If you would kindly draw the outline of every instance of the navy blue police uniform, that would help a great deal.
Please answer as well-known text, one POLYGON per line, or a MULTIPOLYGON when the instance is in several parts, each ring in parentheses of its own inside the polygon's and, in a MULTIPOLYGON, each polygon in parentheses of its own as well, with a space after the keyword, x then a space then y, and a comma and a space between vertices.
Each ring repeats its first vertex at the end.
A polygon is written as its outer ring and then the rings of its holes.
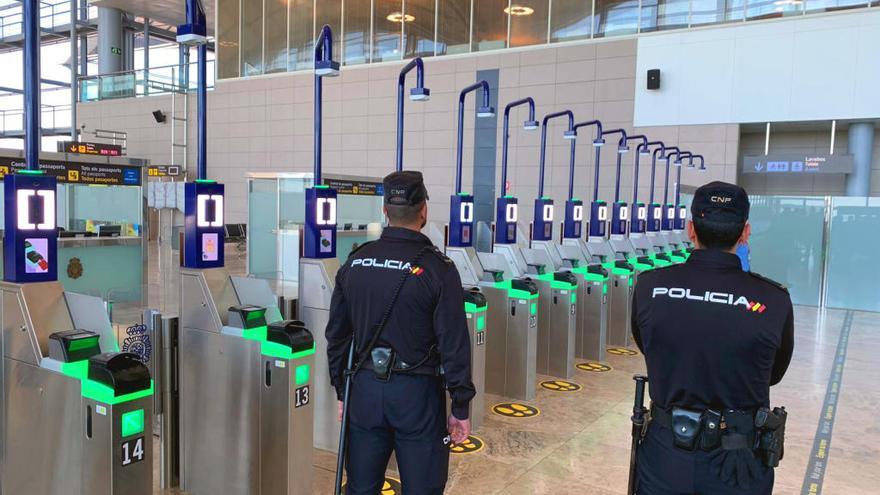
MULTIPOLYGON (((679 494, 725 495, 771 494, 774 480, 773 469, 760 461, 761 453, 755 449, 756 433, 754 423, 756 411, 770 406, 770 386, 780 382, 791 360, 794 336, 792 303, 787 290, 778 283, 742 269, 740 260, 735 254, 713 249, 696 249, 685 263, 643 273, 639 278, 633 295, 632 330, 635 341, 645 357, 648 372, 652 419, 638 452, 638 495, 679 494)), ((743 189, 729 184, 711 183, 697 190, 692 207, 692 217, 743 223, 748 219, 748 197, 743 189)))
MULTIPOLYGON (((404 494, 442 494, 447 480, 449 456, 445 390, 450 394, 452 415, 461 420, 468 419, 469 404, 475 393, 471 378, 471 353, 460 276, 452 263, 420 232, 398 227, 386 227, 379 240, 365 244, 353 252, 337 274, 326 333, 331 380, 341 401, 348 350, 353 336, 358 348, 356 361, 365 364, 353 377, 349 409, 348 452, 346 494, 352 495, 380 493, 390 455, 395 452, 404 494), (369 349, 364 349, 371 340, 404 273, 408 274, 374 348, 391 348, 396 356, 393 371, 387 380, 373 372, 369 349)), ((386 204, 419 205, 428 198, 419 172, 401 172, 387 176, 384 182, 386 204)))

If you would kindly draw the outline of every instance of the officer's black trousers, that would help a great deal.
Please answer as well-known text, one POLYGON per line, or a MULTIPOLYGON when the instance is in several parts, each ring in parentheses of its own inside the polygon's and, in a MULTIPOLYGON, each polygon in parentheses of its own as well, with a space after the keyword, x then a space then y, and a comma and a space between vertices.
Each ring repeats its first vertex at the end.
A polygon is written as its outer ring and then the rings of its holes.
POLYGON ((752 480, 748 490, 732 487, 721 481, 710 462, 709 453, 699 450, 688 452, 674 447, 672 431, 652 422, 639 450, 638 464, 639 468, 639 488, 638 495, 770 495, 773 489, 774 473, 772 469, 764 468, 765 473, 761 479, 752 480))
POLYGON ((439 495, 443 493, 448 473, 449 450, 444 440, 447 436, 444 393, 440 378, 422 375, 394 374, 388 382, 379 381, 371 370, 363 370, 355 376, 351 393, 346 495, 379 495, 387 466, 393 449, 398 464, 404 495, 439 495))

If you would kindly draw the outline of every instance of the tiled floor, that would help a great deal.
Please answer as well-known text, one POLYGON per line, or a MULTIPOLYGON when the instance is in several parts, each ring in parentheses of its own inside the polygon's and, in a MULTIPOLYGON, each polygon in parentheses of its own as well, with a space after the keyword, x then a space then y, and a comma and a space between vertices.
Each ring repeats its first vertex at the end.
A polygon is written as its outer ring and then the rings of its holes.
MULTIPOLYGON (((644 371, 643 358, 639 356, 608 356, 612 371, 604 373, 577 371, 573 381, 581 385, 583 390, 567 393, 553 392, 540 388, 533 404, 542 411, 537 417, 522 419, 503 418, 488 412, 485 425, 475 434, 485 442, 485 448, 476 453, 452 456, 447 494, 563 494, 588 493, 605 495, 625 493, 629 458, 630 426, 629 418, 632 406, 632 374, 644 371)), ((876 357, 880 349, 880 313, 854 313, 831 447, 827 452, 828 465, 822 493, 844 495, 876 493, 880 478, 877 460, 880 456, 880 426, 872 413, 880 408, 880 383, 876 357)), ((846 312, 834 309, 821 314, 816 308, 798 307, 796 311, 796 348, 792 364, 783 382, 772 389, 773 405, 785 405, 789 411, 786 456, 777 472, 776 494, 800 494, 839 338, 846 312)), ((331 494, 335 467, 335 454, 315 450, 313 494, 331 494)), ((151 280, 151 298, 157 306, 165 301, 170 312, 176 292, 172 277, 161 279, 151 280)), ((243 260, 235 260, 231 265, 232 271, 243 271, 243 260)), ((487 401, 488 408, 501 398, 491 397, 487 401)))

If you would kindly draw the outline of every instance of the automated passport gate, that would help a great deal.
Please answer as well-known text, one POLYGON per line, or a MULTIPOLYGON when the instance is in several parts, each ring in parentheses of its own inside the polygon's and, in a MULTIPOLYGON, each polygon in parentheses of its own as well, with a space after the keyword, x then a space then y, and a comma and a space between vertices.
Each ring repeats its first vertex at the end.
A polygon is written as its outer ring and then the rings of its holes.
POLYGON ((58 281, 26 284, 2 282, 2 336, 3 372, 0 376, 3 394, 2 423, 2 493, 35 495, 152 494, 152 416, 153 384, 147 368, 132 354, 120 353, 100 299, 66 292, 58 281))
POLYGON ((269 286, 264 280, 230 277, 224 269, 205 270, 181 268, 179 352, 180 422, 180 489, 193 494, 311 494, 314 377, 321 374, 315 369, 315 340, 302 322, 281 319, 269 286))
POLYGON ((589 253, 587 245, 582 239, 570 238, 564 238, 563 243, 559 248, 561 253, 565 258, 576 260, 577 267, 572 268, 572 272, 578 279, 578 322, 575 343, 575 358, 597 361, 605 361, 609 307, 608 289, 609 273, 601 263, 593 261, 594 257, 589 253))
POLYGON ((535 270, 534 280, 539 290, 538 336, 537 343, 537 373, 564 378, 572 378, 575 370, 575 350, 578 318, 577 307, 578 279, 570 270, 557 270, 550 273, 545 273, 545 267, 555 268, 559 265, 551 259, 549 253, 543 249, 531 249, 522 251, 527 264, 535 270))
POLYGON ((538 296, 537 373, 558 377, 569 378, 574 374, 574 360, 576 335, 579 322, 577 311, 577 301, 578 279, 571 271, 564 270, 547 273, 547 268, 558 266, 540 249, 521 249, 515 244, 496 244, 494 249, 504 260, 504 276, 511 279, 523 277, 530 277, 538 288, 538 296))
POLYGON ((487 299, 478 287, 472 287, 464 291, 464 305, 471 345, 472 381, 475 387, 476 393, 470 404, 470 412, 469 417, 474 430, 480 429, 485 416, 485 371, 487 320, 487 299))
POLYGON ((446 254, 456 264, 464 286, 479 286, 488 305, 485 358, 485 392, 521 400, 532 400, 536 393, 537 328, 538 324, 538 288, 530 279, 504 279, 502 266, 504 262, 499 255, 488 253, 478 253, 471 247, 459 247, 447 246, 446 254))

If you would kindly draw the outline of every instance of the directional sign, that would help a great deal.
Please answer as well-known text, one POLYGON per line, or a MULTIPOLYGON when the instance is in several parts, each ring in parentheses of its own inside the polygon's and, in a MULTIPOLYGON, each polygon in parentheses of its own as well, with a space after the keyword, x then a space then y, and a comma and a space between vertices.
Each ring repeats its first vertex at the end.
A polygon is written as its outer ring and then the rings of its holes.
POLYGON ((57 148, 58 152, 62 152, 78 154, 105 156, 122 156, 122 146, 104 143, 82 142, 64 141, 58 143, 57 148))
POLYGON ((148 177, 177 177, 182 175, 182 171, 180 166, 156 165, 149 165, 148 168, 148 177))
POLYGON ((837 154, 833 155, 819 153, 810 155, 786 153, 787 154, 777 154, 753 156, 744 156, 742 172, 746 174, 844 174, 851 173, 853 169, 853 155, 837 154))

